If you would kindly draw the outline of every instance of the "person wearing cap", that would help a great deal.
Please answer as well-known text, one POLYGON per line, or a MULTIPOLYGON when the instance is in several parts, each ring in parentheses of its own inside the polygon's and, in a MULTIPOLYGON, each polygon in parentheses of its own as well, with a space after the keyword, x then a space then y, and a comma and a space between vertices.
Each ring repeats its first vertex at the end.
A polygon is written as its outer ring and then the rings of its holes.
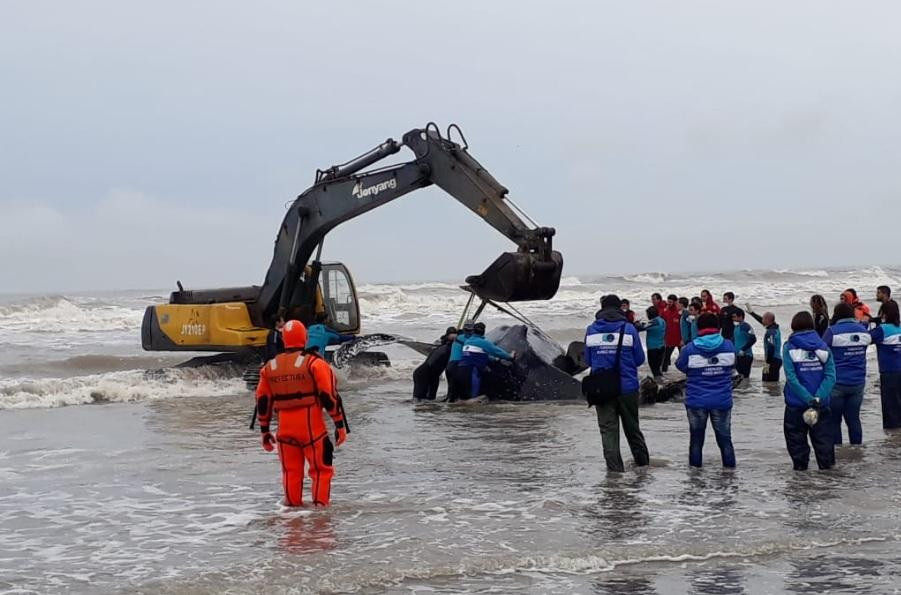
POLYGON ((595 406, 605 461, 609 472, 624 472, 624 465, 620 450, 620 427, 621 423, 636 466, 647 466, 649 462, 649 453, 639 422, 638 400, 639 394, 638 367, 644 363, 645 355, 638 331, 626 318, 621 309, 621 300, 615 295, 607 295, 601 298, 601 310, 597 312, 595 321, 586 329, 585 346, 585 360, 593 373, 613 369, 618 358, 620 378, 620 396, 595 406), (620 334, 622 338, 621 348, 619 341, 620 334))
POLYGON ((835 454, 832 425, 829 415, 830 396, 836 381, 836 367, 834 357, 827 345, 816 332, 813 314, 803 311, 794 315, 791 322, 792 333, 781 350, 786 382, 783 390, 785 403, 784 428, 786 447, 796 471, 808 470, 811 445, 820 470, 832 468, 835 463, 835 454))
POLYGON ((451 344, 451 348, 448 363, 446 367, 446 376, 448 389, 447 398, 447 402, 454 402, 463 396, 457 379, 458 375, 456 371, 463 354, 463 349, 467 340, 472 336, 474 324, 473 320, 467 319, 455 337, 451 344))
POLYGON ((452 347, 457 335, 456 327, 448 327, 445 333, 439 340, 437 345, 428 355, 423 363, 417 367, 413 374, 414 387, 412 396, 416 400, 435 400, 440 382, 440 377, 444 373, 449 362, 452 347))
POLYGON ((487 371, 492 360, 512 361, 516 353, 509 353, 496 345, 485 337, 486 327, 484 323, 478 322, 473 325, 472 334, 466 341, 463 347, 462 354, 456 369, 457 380, 460 391, 460 399, 470 399, 480 396, 483 392, 482 380, 483 374, 487 371))
POLYGON ((719 316, 711 312, 703 312, 697 320, 698 336, 681 351, 675 365, 681 371, 686 374, 685 404, 690 430, 689 463, 692 467, 702 467, 703 449, 708 419, 712 426, 717 444, 720 449, 723 467, 732 468, 736 466, 735 453, 731 438, 731 413, 733 405, 732 373, 737 359, 733 343, 722 337, 719 316))
POLYGON ((842 419, 847 424, 849 443, 856 445, 862 444, 863 431, 860 417, 860 413, 865 390, 867 359, 867 349, 873 340, 866 327, 856 319, 853 306, 845 301, 834 306, 833 322, 822 338, 835 357, 836 381, 830 396, 831 419, 835 444, 842 445, 842 419))

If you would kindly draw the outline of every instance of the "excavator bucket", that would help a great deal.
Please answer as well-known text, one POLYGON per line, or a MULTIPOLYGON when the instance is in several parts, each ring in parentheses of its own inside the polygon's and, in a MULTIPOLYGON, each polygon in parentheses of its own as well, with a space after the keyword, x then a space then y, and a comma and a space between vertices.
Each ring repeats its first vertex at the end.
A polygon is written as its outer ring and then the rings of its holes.
POLYGON ((535 253, 509 252, 502 253, 482 274, 467 277, 466 282, 471 290, 480 298, 500 302, 509 302, 543 300, 551 299, 556 293, 559 287, 563 263, 562 255, 556 251, 552 251, 549 259, 543 259, 535 253))

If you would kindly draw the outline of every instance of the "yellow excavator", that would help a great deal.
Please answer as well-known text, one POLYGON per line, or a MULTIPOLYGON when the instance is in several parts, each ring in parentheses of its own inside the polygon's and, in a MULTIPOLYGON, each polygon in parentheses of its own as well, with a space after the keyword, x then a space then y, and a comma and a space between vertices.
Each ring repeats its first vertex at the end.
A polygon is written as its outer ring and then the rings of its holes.
POLYGON ((538 226, 508 198, 508 191, 469 154, 466 140, 458 126, 451 123, 443 136, 437 125, 430 122, 425 128, 409 130, 400 142, 390 139, 351 161, 316 172, 315 183, 292 202, 277 233, 272 261, 262 285, 204 290, 185 289, 180 282, 167 303, 148 306, 142 322, 142 347, 149 351, 200 351, 230 354, 258 355, 265 348, 268 335, 280 317, 296 318, 307 324, 320 322, 343 334, 359 334, 361 319, 353 278, 344 264, 320 262, 325 237, 334 227, 418 189, 437 185, 517 245, 516 252, 505 252, 481 274, 466 278, 467 289, 484 301, 505 302, 552 299, 559 286, 563 262, 561 254, 551 248, 555 229, 538 226), (366 169, 407 147, 414 154, 412 161, 374 169, 366 169), (459 142, 450 139, 455 132, 459 142))

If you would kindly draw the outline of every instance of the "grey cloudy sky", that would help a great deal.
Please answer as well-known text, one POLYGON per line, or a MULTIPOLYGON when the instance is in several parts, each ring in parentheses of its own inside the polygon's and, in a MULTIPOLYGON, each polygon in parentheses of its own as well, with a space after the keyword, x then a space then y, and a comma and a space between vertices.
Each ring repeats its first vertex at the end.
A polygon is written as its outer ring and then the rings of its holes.
MULTIPOLYGON (((901 214, 901 76, 900 5, 894 2, 530 2, 526 1, 246 2, 8 1, 0 7, 0 292, 169 287, 177 277, 192 286, 260 283, 286 203, 312 183, 314 169, 341 162, 429 120, 461 123, 474 153, 539 223, 556 227, 568 274, 799 267, 898 262, 896 224, 901 214)), ((328 258, 345 260, 362 281, 431 279, 456 280, 480 270, 510 244, 460 205, 430 188, 336 229, 326 244, 328 258)))

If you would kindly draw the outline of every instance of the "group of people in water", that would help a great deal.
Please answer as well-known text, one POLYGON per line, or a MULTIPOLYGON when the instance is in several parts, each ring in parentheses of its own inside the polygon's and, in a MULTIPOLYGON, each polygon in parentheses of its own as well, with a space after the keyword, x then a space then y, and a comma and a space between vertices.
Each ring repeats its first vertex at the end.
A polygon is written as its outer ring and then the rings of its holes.
MULTIPOLYGON (((685 403, 689 424, 689 465, 700 468, 708 419, 712 426, 725 468, 737 465, 731 435, 731 415, 735 382, 749 378, 754 359, 755 331, 745 319, 746 311, 736 306, 734 293, 724 293, 722 306, 716 303, 708 290, 692 300, 671 295, 664 301, 659 293, 653 293, 645 321, 638 321, 627 302, 614 295, 603 296, 594 322, 586 329, 585 358, 598 384, 613 372, 620 385, 612 396, 601 390, 585 394, 596 410, 608 471, 623 472, 624 468, 619 446, 620 422, 637 466, 649 465, 648 449, 639 425, 638 409, 639 389, 638 368, 646 361, 639 332, 646 332, 648 365, 657 379, 672 365, 672 355, 679 350, 674 366, 685 374, 685 403)), ((888 286, 878 287, 876 297, 881 307, 875 316, 852 288, 842 292, 830 318, 825 298, 815 294, 810 301, 811 310, 798 312, 791 318, 791 333, 783 344, 780 327, 772 311, 759 315, 749 308, 747 312, 765 328, 763 381, 778 382, 783 370, 785 410, 783 426, 787 449, 796 470, 807 470, 812 446, 820 470, 835 466, 835 446, 843 442, 842 421, 846 425, 850 444, 862 444, 863 437, 860 414, 866 386, 867 348, 876 345, 879 370, 883 426, 887 430, 901 427, 901 318, 888 286)))

